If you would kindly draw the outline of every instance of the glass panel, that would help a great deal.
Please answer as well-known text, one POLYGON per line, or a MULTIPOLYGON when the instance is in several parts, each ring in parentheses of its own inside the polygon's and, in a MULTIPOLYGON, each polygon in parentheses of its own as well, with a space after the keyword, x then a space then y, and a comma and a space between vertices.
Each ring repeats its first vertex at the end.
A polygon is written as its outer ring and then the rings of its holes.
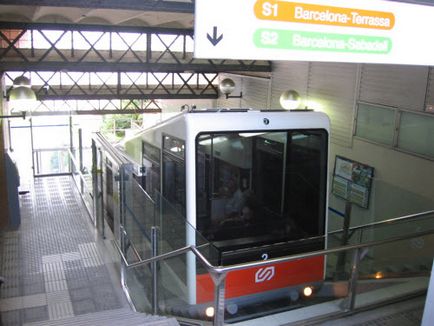
POLYGON ((160 157, 161 153, 160 149, 146 142, 143 142, 143 147, 142 151, 143 155, 142 160, 142 165, 144 169, 144 176, 142 180, 142 186, 151 197, 155 199, 155 191, 161 192, 160 187, 160 157))
POLYGON ((69 122, 69 118, 64 116, 56 117, 52 116, 49 120, 39 117, 32 117, 33 139, 33 143, 34 149, 48 149, 69 147, 70 145, 69 122))
MULTIPOLYGON (((217 250, 206 241, 193 227, 188 224, 183 216, 164 198, 157 191, 155 203, 146 193, 136 179, 132 178, 132 170, 124 166, 126 175, 125 182, 125 212, 123 222, 123 227, 126 232, 124 249, 127 260, 131 263, 143 259, 152 257, 152 249, 151 230, 153 226, 157 229, 158 254, 163 254, 193 244, 212 264, 216 264, 217 250)), ((207 273, 203 266, 196 260, 194 254, 188 253, 158 263, 158 297, 160 313, 193 318, 197 317, 196 310, 196 303, 189 299, 193 295, 188 291, 194 291, 196 282, 196 275, 202 275, 207 273)), ((152 270, 151 265, 145 265, 126 272, 126 285, 129 290, 131 298, 139 311, 152 312, 152 270)), ((206 295, 213 295, 213 289, 206 289, 206 295)))
POLYGON ((71 157, 71 161, 70 161, 73 166, 71 169, 73 171, 72 174, 75 183, 87 208, 90 213, 89 216, 93 219, 92 213, 93 211, 93 197, 92 199, 93 189, 92 176, 90 172, 92 170, 83 169, 80 171, 79 163, 75 157, 71 157))
POLYGON ((123 188, 125 192, 125 216, 121 223, 128 236, 129 240, 142 259, 150 258, 152 256, 151 245, 151 228, 156 225, 155 216, 155 205, 153 201, 142 188, 138 182, 133 177, 133 172, 131 168, 124 166, 125 179, 125 187, 123 188))
POLYGON ((185 168, 184 161, 173 155, 165 152, 163 154, 163 196, 168 199, 169 202, 173 204, 173 208, 179 212, 180 214, 185 215, 185 168))
POLYGON ((64 116, 59 116, 57 117, 52 117, 49 121, 43 117, 32 117, 33 152, 35 165, 34 175, 46 174, 69 173, 69 157, 68 150, 70 146, 70 137, 69 118, 64 116))
POLYGON ((395 237, 399 237, 404 235, 424 231, 434 230, 434 215, 429 214, 424 216, 419 216, 402 221, 397 221, 374 226, 361 229, 359 231, 363 232, 363 235, 360 241, 366 242, 369 241, 378 241, 382 240, 391 239, 395 237))
POLYGON ((434 243, 434 235, 428 235, 407 240, 403 240, 370 248, 362 254, 359 271, 359 279, 357 287, 356 308, 379 303, 389 300, 394 300, 417 293, 422 294, 426 291, 429 282, 432 263, 432 250, 434 243))
POLYGON ((434 157, 434 145, 432 140, 434 139, 434 118, 423 115, 419 115, 402 111, 401 115, 400 128, 399 132, 398 147, 408 151, 428 156, 434 157))
POLYGON ((137 311, 142 312, 152 313, 152 277, 151 265, 140 267, 132 269, 125 269, 125 282, 131 299, 137 311))
MULTIPOLYGON (((124 206, 123 213, 121 217, 121 234, 123 241, 123 248, 124 254, 128 262, 132 263, 152 257, 151 229, 154 224, 154 219, 155 205, 151 198, 146 194, 136 179, 133 178, 133 170, 131 165, 123 165, 120 169, 121 171, 123 184, 121 197, 124 201, 124 206)), ((125 282, 131 299, 138 311, 152 313, 152 286, 153 282, 151 264, 131 269, 125 269, 125 282)))
POLYGON ((358 108, 356 131, 356 135, 369 140, 388 145, 392 145, 393 141, 395 125, 395 110, 387 108, 376 106, 359 103, 358 108))
POLYGON ((231 132, 199 135, 196 141, 197 151, 197 229, 221 251, 219 264, 229 265, 245 261, 262 260, 265 253, 269 258, 294 253, 324 248, 323 238, 325 223, 325 211, 327 143, 327 132, 323 130, 293 130, 289 131, 242 133, 231 132), (300 239, 306 239, 302 242, 293 242, 300 239), (307 239, 320 236, 320 239, 307 239), (282 243, 277 246, 271 246, 276 243, 282 243))
POLYGON ((33 153, 35 161, 35 175, 53 174, 68 173, 70 172, 70 165, 69 154, 68 150, 62 150, 40 149, 35 149, 33 153))
POLYGON ((186 274, 186 261, 194 261, 194 257, 190 252, 173 258, 167 259, 160 263, 158 269, 158 296, 159 314, 165 314, 177 317, 182 317, 195 320, 202 320, 212 321, 213 315, 206 316, 206 310, 213 312, 214 301, 213 303, 214 286, 210 275, 205 271, 195 274, 195 271, 190 269, 191 276, 187 281, 186 274), (211 300, 203 301, 204 296, 210 296, 211 300), (199 284, 206 284, 205 289, 199 284))
POLYGON ((156 224, 159 229, 159 237, 160 241, 159 250, 160 254, 165 253, 191 245, 195 245, 210 262, 214 264, 216 263, 217 251, 203 235, 198 232, 195 228, 188 223, 185 219, 166 198, 157 193, 157 199, 155 208, 156 224))

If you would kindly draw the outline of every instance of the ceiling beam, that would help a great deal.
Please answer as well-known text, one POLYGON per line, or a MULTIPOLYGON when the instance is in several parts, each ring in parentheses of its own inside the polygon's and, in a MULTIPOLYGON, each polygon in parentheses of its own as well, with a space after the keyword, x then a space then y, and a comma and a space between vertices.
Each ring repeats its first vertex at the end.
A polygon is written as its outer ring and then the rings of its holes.
POLYGON ((195 64, 178 64, 134 63, 110 63, 88 62, 82 62, 78 63, 74 62, 16 62, 12 61, 0 62, 0 71, 60 71, 83 72, 152 72, 156 73, 175 72, 181 73, 185 72, 206 73, 235 72, 271 72, 271 65, 266 65, 228 64, 210 63, 206 61, 199 61, 195 64))
POLYGON ((93 32, 109 32, 154 33, 159 34, 182 35, 188 35, 193 36, 194 32, 192 29, 171 28, 157 27, 135 26, 104 25, 92 24, 81 24, 49 23, 5 22, 0 22, 0 29, 4 30, 11 29, 55 30, 81 31, 86 32, 86 31, 93 32))
POLYGON ((153 108, 151 109, 117 109, 119 110, 111 109, 104 109, 82 110, 60 111, 33 111, 31 116, 47 116, 70 115, 95 115, 118 114, 151 114, 160 113, 163 111, 158 108, 153 108))
POLYGON ((179 1, 159 0, 125 0, 121 1, 117 0, 103 0, 105 1, 97 0, 2 0, 0 4, 7 5, 40 6, 63 7, 99 8, 100 9, 121 9, 128 10, 151 11, 169 12, 190 13, 194 13, 194 0, 187 0, 183 2, 179 1))
POLYGON ((175 92, 170 94, 163 94, 159 93, 155 94, 126 94, 116 95, 107 94, 101 95, 97 94, 81 95, 38 95, 38 100, 42 101, 49 100, 136 100, 134 99, 141 100, 170 99, 186 99, 184 100, 193 99, 218 99, 218 93, 216 92, 213 94, 176 94, 175 92))

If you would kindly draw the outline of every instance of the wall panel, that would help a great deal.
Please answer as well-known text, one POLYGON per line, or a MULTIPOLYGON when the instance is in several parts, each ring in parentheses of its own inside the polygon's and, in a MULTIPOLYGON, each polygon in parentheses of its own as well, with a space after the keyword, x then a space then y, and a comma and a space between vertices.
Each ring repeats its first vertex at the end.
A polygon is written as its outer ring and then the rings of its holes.
POLYGON ((322 108, 321 110, 327 113, 330 117, 332 129, 331 132, 331 141, 342 146, 351 146, 354 117, 354 100, 356 93, 358 64, 348 63, 325 63, 315 62, 310 64, 307 99, 320 104, 322 108))
POLYGON ((418 111, 422 111, 424 106, 429 68, 425 66, 386 65, 364 64, 362 68, 360 88, 360 95, 359 99, 362 101, 389 106, 418 111))
POLYGON ((269 87, 270 79, 254 78, 243 78, 243 91, 242 106, 246 108, 259 109, 267 109, 269 87))

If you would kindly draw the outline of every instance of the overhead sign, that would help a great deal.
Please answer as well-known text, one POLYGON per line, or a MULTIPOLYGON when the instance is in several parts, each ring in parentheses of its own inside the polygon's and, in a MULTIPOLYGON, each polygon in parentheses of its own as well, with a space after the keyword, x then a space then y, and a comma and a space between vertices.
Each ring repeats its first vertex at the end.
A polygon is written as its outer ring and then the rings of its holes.
POLYGON ((323 61, 434 65, 434 43, 429 39, 434 27, 434 7, 416 5, 391 1, 369 0, 336 0, 332 1, 318 0, 293 1, 279 0, 196 0, 195 21, 195 50, 194 54, 196 58, 230 59, 323 61))

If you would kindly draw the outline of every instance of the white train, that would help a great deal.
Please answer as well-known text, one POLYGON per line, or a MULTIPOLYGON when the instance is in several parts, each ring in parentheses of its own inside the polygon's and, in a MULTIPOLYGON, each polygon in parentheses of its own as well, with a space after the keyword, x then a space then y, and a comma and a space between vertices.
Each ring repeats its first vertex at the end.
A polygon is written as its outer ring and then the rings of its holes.
MULTIPOLYGON (((212 245, 216 252, 212 263, 223 266, 305 252, 324 248, 327 217, 328 154, 330 125, 328 117, 322 113, 310 111, 293 111, 208 109, 184 112, 143 132, 125 142, 125 152, 146 170, 142 184, 145 191, 153 198, 158 191, 165 198, 191 228, 185 227, 175 233, 185 241, 184 245, 198 244, 198 234, 212 245)), ((230 273, 226 280, 226 299, 234 299, 254 295, 260 293, 290 288, 322 281, 324 277, 324 257, 314 258, 271 266, 266 270, 253 269, 230 273)), ((187 286, 189 304, 202 304, 213 300, 213 281, 192 255, 185 261, 186 267, 183 277, 187 286)), ((170 214, 164 216, 165 233, 180 222, 170 221, 170 214)))

